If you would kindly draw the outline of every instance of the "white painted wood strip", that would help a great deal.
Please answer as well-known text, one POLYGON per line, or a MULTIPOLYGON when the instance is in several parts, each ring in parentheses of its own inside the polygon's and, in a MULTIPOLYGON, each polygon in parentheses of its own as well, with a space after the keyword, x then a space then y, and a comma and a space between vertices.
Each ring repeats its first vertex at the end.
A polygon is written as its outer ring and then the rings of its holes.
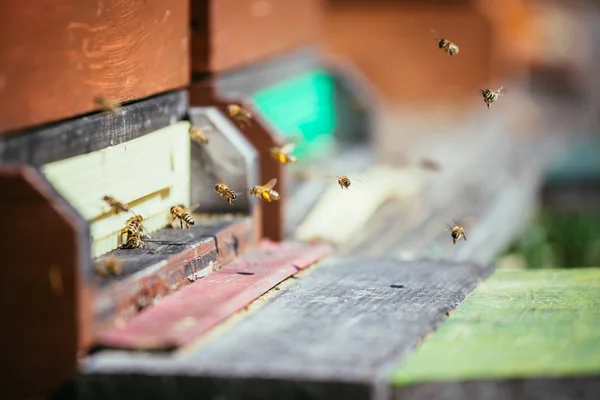
POLYGON ((107 214, 111 208, 101 199, 108 194, 125 203, 132 203, 131 208, 146 219, 145 226, 147 231, 151 232, 166 226, 169 221, 169 206, 176 204, 189 204, 190 182, 190 155, 189 122, 182 121, 131 141, 95 152, 51 163, 42 167, 42 171, 57 190, 83 217, 91 221, 92 249, 92 256, 97 257, 114 249, 123 243, 120 232, 131 213, 107 214))
POLYGON ((349 189, 341 189, 337 182, 332 182, 330 187, 301 223, 295 233, 295 239, 305 241, 324 240, 336 244, 341 244, 347 241, 360 230, 382 204, 387 200, 408 198, 416 195, 422 186, 424 177, 423 172, 413 168, 395 168, 383 166, 376 166, 361 174, 349 177, 353 182, 349 189))

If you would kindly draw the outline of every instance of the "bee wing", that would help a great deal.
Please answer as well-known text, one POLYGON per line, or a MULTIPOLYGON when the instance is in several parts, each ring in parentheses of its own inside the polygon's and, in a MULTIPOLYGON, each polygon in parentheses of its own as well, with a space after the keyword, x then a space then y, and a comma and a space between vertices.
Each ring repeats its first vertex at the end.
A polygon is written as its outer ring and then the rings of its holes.
POLYGON ((264 185, 264 188, 268 189, 272 189, 276 184, 277 183, 277 179, 275 178, 273 178, 264 185))
POLYGON ((435 40, 439 41, 441 38, 439 34, 438 34, 436 30, 432 29, 430 29, 430 31, 434 39, 435 40))
POLYGON ((506 91, 503 86, 499 88, 498 87, 497 91, 499 94, 499 95, 503 96, 506 91))
POLYGON ((201 205, 199 204, 194 204, 192 205, 191 205, 187 207, 184 208, 189 212, 193 212, 201 205))
POLYGON ((296 147, 296 143, 288 143, 281 148, 281 152, 286 153, 290 153, 294 151, 296 147))

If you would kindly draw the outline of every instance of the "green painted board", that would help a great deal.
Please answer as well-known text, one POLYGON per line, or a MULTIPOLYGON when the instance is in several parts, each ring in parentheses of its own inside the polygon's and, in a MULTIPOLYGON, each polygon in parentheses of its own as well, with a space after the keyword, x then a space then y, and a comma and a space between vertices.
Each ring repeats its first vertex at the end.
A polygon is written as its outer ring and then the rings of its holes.
POLYGON ((493 276, 479 286, 432 336, 425 340, 417 350, 395 369, 391 378, 392 385, 397 387, 426 383, 488 379, 550 377, 600 376, 600 268, 584 268, 586 269, 497 271, 493 276))
POLYGON ((336 124, 336 113, 334 101, 334 81, 329 72, 323 69, 314 69, 261 90, 252 95, 253 102, 264 118, 284 136, 294 136, 299 135, 301 139, 294 153, 300 159, 304 158, 309 155, 314 156, 323 156, 329 151, 333 143, 333 135, 336 124))

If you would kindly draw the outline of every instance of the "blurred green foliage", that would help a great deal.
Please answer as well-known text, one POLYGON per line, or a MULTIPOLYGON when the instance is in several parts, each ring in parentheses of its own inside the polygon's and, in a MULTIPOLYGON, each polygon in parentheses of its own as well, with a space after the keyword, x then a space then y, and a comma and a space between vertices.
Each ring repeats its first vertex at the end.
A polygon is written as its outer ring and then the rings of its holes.
POLYGON ((519 255, 526 263, 528 269, 541 268, 560 268, 600 266, 600 212, 578 211, 564 211, 558 212, 540 211, 522 235, 509 248, 505 255, 519 255))

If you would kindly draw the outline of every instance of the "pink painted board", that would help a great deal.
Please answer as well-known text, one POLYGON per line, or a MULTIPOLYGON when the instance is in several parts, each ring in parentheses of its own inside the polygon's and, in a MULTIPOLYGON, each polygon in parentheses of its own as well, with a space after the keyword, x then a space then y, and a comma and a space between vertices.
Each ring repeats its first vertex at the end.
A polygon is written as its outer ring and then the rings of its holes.
POLYGON ((258 248, 240 259, 234 261, 215 272, 172 294, 156 305, 141 312, 129 320, 126 325, 99 332, 97 337, 98 345, 115 348, 165 350, 177 348, 208 332, 217 325, 244 308, 282 281, 330 254, 332 250, 331 246, 326 244, 276 243, 264 240, 258 248))

